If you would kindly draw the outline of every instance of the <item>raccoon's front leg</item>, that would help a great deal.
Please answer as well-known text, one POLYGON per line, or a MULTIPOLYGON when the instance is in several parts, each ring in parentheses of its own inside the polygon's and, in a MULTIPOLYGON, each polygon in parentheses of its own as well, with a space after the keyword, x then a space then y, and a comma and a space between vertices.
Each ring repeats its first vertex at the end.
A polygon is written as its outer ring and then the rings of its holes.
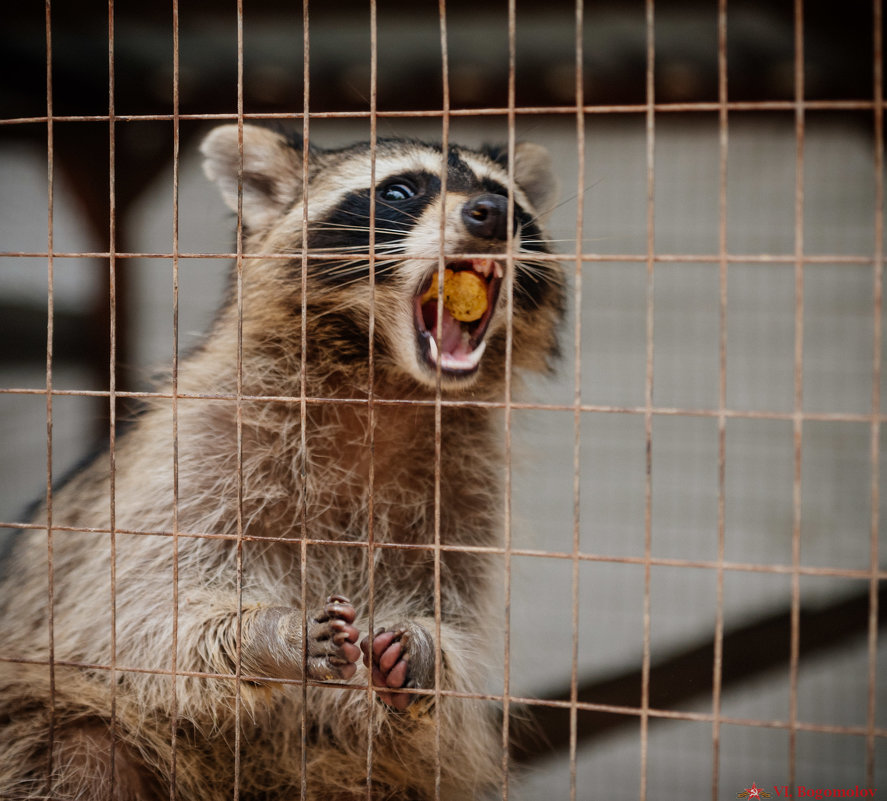
POLYGON ((340 595, 331 595, 323 607, 307 614, 307 629, 303 630, 303 614, 301 610, 287 607, 260 607, 244 610, 242 625, 241 663, 243 674, 276 678, 306 678, 316 680, 348 680, 355 674, 360 651, 356 644, 360 632, 353 624, 357 614, 348 599, 340 595))
POLYGON ((373 686, 391 688, 391 692, 378 692, 379 698, 385 703, 399 711, 404 711, 413 703, 422 701, 422 695, 395 691, 402 688, 429 689, 434 686, 435 649, 433 638, 425 627, 415 622, 405 622, 389 628, 378 629, 372 637, 366 637, 361 643, 364 664, 371 669, 373 686))

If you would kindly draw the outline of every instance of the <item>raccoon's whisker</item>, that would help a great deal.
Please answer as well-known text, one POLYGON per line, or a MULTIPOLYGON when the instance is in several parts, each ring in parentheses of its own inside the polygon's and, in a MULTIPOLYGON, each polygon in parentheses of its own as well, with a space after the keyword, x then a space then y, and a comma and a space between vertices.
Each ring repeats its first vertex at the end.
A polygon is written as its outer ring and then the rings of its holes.
POLYGON ((570 243, 575 241, 575 237, 566 237, 558 239, 553 238, 549 239, 521 239, 521 245, 522 247, 521 252, 533 252, 525 250, 526 245, 544 245, 549 246, 553 243, 570 243))
MULTIPOLYGON (((368 259, 356 259, 351 261, 329 266, 319 265, 314 269, 325 277, 332 277, 344 279, 348 279, 352 277, 356 280, 366 281, 369 268, 368 259)), ((399 263, 400 259, 388 258, 375 260, 375 270, 376 274, 389 272, 399 263)), ((340 282, 335 285, 340 288, 344 284, 340 282)))
MULTIPOLYGON (((532 218, 534 222, 538 223, 541 219, 545 218, 558 209, 575 200, 580 194, 575 192, 563 198, 558 202, 538 211, 538 214, 532 218)), ((603 182, 603 177, 585 185, 582 189, 583 196, 585 192, 603 182)))
MULTIPOLYGON (((351 262, 361 258, 365 260, 369 259, 371 255, 367 245, 338 248, 334 247, 326 248, 310 248, 308 252, 309 260, 316 262, 327 260, 331 263, 342 263, 351 262)), ((388 245, 375 248, 374 254, 377 259, 392 258, 396 255, 402 254, 402 246, 393 243, 388 245)))
POLYGON ((369 232, 373 230, 377 233, 385 233, 397 235, 401 235, 405 233, 404 229, 391 228, 387 228, 380 226, 376 226, 373 228, 363 225, 345 225, 337 223, 329 223, 321 222, 312 224, 309 229, 309 234, 311 230, 323 229, 324 233, 330 232, 347 231, 369 232))
MULTIPOLYGON (((346 263, 329 269, 323 269, 322 274, 327 277, 346 278, 349 276, 355 276, 355 280, 365 280, 368 269, 367 261, 361 260, 346 263)), ((390 268, 390 266, 396 264, 398 260, 390 259, 376 260, 375 270, 377 274, 390 268)), ((341 282, 336 285, 341 288, 341 282)))
MULTIPOLYGON (((377 209, 381 207, 393 211, 397 214, 413 221, 418 221, 422 215, 413 214, 403 209, 398 208, 386 203, 377 203, 377 209)), ((348 216, 372 220, 374 217, 368 214, 362 215, 352 210, 348 216)), ((378 210, 374 218, 378 220, 378 210)))
MULTIPOLYGON (((357 265, 365 265, 370 259, 370 254, 364 252, 352 254, 350 258, 330 258, 329 262, 321 258, 313 260, 314 264, 318 266, 327 265, 330 271, 345 269, 357 265)), ((389 255, 376 255, 374 260, 376 264, 388 264, 395 263, 402 260, 402 254, 396 254, 392 253, 389 255)))
MULTIPOLYGON (((309 249, 309 257, 315 261, 327 259, 331 262, 342 262, 351 261, 357 258, 369 259, 371 255, 367 247, 363 245, 350 247, 309 249)), ((396 254, 402 254, 402 247, 391 245, 386 247, 377 247, 374 254, 377 258, 389 258, 396 254)))
MULTIPOLYGON (((522 245, 527 244, 545 244, 549 245, 554 244, 564 244, 571 245, 577 242, 576 236, 566 236, 568 237, 552 238, 544 240, 526 240, 522 242, 522 245)), ((583 237, 580 241, 582 244, 603 241, 608 237, 583 237)))
POLYGON ((528 278, 537 284, 562 283, 561 271, 550 263, 542 262, 527 262, 515 261, 515 270, 528 278))
POLYGON ((342 284, 338 284, 334 287, 312 287, 307 298, 309 304, 309 316, 314 320, 333 314, 342 313, 354 313, 355 305, 353 296, 346 299, 336 298, 343 287, 349 287, 354 284, 360 283, 364 288, 366 293, 363 297, 369 297, 369 287, 362 281, 352 281, 342 284), (319 308, 313 304, 323 304, 319 308), (334 299, 338 302, 329 302, 334 299))
MULTIPOLYGON (((384 220, 380 219, 377 213, 374 217, 368 214, 360 214, 355 211, 350 211, 347 216, 356 220, 374 220, 384 223, 384 220)), ((416 223, 421 217, 421 215, 412 214, 404 210, 397 209, 398 216, 399 216, 416 223)), ((392 207, 386 204, 381 204, 386 208, 391 209, 392 207)), ((337 225, 337 223, 331 223, 327 222, 326 224, 333 225, 337 225)))
MULTIPOLYGON (((320 252, 328 251, 333 252, 338 252, 352 250, 358 250, 363 249, 365 252, 369 247, 369 243, 366 241, 349 244, 343 243, 342 244, 318 246, 314 245, 310 246, 308 250, 320 252)), ((390 247, 393 243, 383 241, 377 242, 375 246, 377 250, 381 247, 390 247)))

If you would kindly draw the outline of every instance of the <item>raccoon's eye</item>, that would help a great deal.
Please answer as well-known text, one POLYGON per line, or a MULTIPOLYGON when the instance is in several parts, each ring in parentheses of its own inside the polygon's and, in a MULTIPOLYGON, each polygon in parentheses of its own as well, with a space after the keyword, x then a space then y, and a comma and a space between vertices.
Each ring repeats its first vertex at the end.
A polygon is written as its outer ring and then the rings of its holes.
POLYGON ((403 179, 396 179, 381 185, 377 191, 377 195, 380 200, 389 203, 397 203, 414 197, 417 193, 415 186, 411 183, 403 179))

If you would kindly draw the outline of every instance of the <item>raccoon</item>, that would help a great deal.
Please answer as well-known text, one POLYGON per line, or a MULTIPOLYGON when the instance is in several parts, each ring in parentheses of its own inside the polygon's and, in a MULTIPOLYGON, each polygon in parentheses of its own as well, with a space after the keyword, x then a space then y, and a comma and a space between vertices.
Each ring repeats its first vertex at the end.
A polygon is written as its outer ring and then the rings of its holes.
POLYGON ((224 125, 203 140, 204 171, 242 223, 235 281, 210 331, 111 449, 66 482, 18 539, 0 594, 0 797, 36 799, 322 799, 326 801, 485 798, 502 785, 502 732, 486 683, 500 565, 503 454, 500 412, 512 369, 546 372, 555 364, 566 283, 541 225, 556 192, 549 157, 540 145, 516 144, 510 173, 506 148, 473 149, 394 139, 324 151, 263 127, 224 125), (459 282, 465 291, 458 312, 448 291, 459 282))

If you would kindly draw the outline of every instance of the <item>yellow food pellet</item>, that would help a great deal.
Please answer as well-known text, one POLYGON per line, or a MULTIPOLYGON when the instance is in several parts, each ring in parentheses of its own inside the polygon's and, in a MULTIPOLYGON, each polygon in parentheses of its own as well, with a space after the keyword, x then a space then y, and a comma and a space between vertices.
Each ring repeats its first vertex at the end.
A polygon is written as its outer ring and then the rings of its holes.
POLYGON ((468 271, 462 271, 445 277, 444 286, 444 304, 454 319, 464 322, 472 322, 481 318, 487 309, 487 295, 485 282, 478 274, 468 271))
MULTIPOLYGON (((431 300, 436 299, 439 295, 438 291, 439 275, 436 271, 432 277, 431 285, 425 293, 421 296, 420 303, 423 305, 431 300)), ((452 274, 451 270, 446 269, 444 272, 444 277, 445 283, 447 274, 452 274)))
MULTIPOLYGON (((444 272, 444 306, 453 318, 461 322, 472 322, 481 318, 486 311, 488 304, 486 288, 486 284, 481 276, 471 271, 454 272, 446 268, 444 272)), ((434 274, 430 287, 420 300, 423 304, 438 297, 438 275, 434 274)))

